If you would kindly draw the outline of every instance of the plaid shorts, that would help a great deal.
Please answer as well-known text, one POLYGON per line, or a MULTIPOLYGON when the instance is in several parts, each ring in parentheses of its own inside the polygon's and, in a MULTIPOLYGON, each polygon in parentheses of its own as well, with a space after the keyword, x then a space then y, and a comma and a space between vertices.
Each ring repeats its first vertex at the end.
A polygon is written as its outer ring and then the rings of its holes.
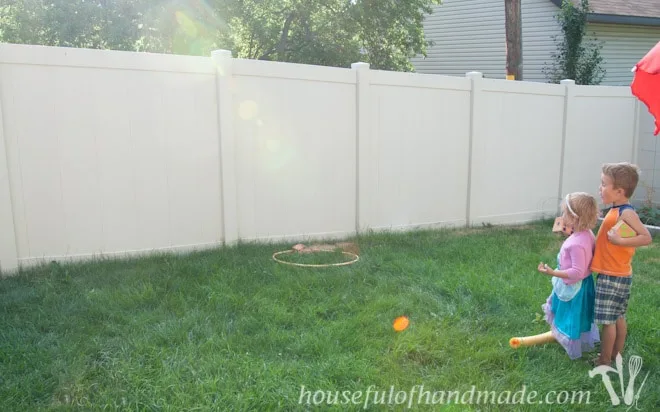
POLYGON ((597 274, 594 319, 596 324, 611 324, 616 322, 619 317, 623 316, 626 312, 630 295, 632 276, 612 276, 601 274, 597 274))

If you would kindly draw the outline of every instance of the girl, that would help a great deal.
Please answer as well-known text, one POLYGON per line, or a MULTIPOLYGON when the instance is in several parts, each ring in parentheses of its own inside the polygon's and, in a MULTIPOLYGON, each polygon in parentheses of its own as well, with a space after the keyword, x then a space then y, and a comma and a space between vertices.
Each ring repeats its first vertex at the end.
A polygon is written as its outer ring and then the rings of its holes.
POLYGON ((595 285, 589 268, 593 255, 596 240, 592 230, 597 224, 598 209, 596 199, 587 193, 579 192, 567 195, 562 205, 562 214, 561 219, 565 228, 564 233, 568 237, 564 242, 557 257, 557 269, 553 269, 541 262, 537 268, 539 272, 552 276, 553 290, 546 302, 542 307, 545 313, 545 320, 550 324, 553 338, 564 347, 570 359, 582 357, 582 351, 594 350, 594 343, 599 342, 599 333, 594 321, 595 285))

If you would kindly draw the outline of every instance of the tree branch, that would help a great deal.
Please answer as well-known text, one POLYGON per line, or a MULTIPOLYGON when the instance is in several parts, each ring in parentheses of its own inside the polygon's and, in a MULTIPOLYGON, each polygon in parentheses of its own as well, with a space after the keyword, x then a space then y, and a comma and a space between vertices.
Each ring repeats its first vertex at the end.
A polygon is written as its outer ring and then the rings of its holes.
POLYGON ((292 24, 295 16, 295 12, 290 12, 285 21, 283 27, 279 42, 277 44, 266 51, 257 59, 260 60, 266 60, 275 52, 277 52, 279 58, 281 61, 285 53, 288 40, 288 34, 292 24))
POLYGON ((278 58, 282 59, 285 53, 288 40, 288 34, 295 16, 294 11, 288 15, 288 16, 284 24, 279 44, 277 47, 278 58))
POLYGON ((268 60, 268 59, 273 52, 275 52, 276 48, 277 47, 272 47, 272 48, 263 53, 262 55, 258 57, 258 60, 268 60))

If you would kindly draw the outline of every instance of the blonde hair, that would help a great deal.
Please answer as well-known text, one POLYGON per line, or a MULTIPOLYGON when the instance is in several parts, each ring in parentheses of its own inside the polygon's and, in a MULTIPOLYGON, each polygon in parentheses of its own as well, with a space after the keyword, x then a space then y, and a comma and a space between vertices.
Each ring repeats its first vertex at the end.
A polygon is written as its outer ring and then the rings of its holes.
POLYGON ((573 231, 578 232, 589 229, 593 229, 597 225, 598 211, 598 206, 595 197, 585 192, 575 192, 567 195, 564 201, 564 206, 567 210, 569 217, 575 222, 573 231))
POLYGON ((626 198, 631 198, 637 186, 639 180, 640 170, 638 166, 627 162, 622 162, 620 163, 607 163, 602 166, 602 173, 607 176, 610 177, 613 183, 613 188, 618 189, 620 188, 624 190, 624 194, 626 198))

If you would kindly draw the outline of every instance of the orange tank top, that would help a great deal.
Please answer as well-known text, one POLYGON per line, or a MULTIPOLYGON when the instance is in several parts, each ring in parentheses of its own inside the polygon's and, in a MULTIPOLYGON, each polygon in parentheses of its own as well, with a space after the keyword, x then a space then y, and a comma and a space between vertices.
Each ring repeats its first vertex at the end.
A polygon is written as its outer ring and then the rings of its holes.
POLYGON ((626 209, 632 207, 627 204, 613 207, 609 210, 602 223, 597 234, 594 254, 590 269, 593 272, 614 276, 630 276, 632 273, 632 259, 635 253, 635 247, 626 247, 612 244, 608 238, 607 233, 618 221, 621 213, 620 210, 624 205, 626 209))

